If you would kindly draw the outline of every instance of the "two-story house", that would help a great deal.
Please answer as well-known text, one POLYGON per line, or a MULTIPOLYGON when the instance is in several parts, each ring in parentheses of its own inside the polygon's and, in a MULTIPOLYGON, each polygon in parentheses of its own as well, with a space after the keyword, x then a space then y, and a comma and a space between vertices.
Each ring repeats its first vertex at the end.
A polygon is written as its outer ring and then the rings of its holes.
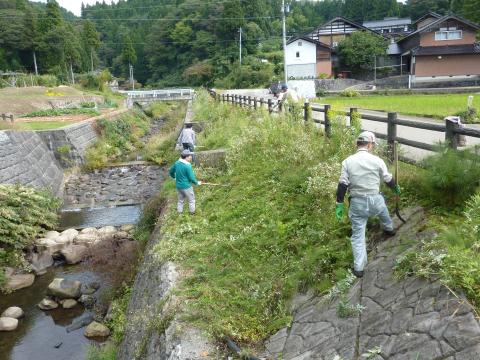
POLYGON ((288 78, 300 79, 307 78, 316 78, 323 75, 329 78, 332 74, 332 49, 328 45, 312 39, 306 36, 292 38, 287 42, 286 53, 287 68, 288 78))
POLYGON ((429 17, 423 20, 428 20, 415 31, 397 42, 402 63, 409 63, 410 73, 415 81, 449 79, 456 78, 461 79, 480 75, 480 44, 476 42, 476 32, 480 30, 480 26, 456 15, 448 15, 435 19, 429 17))

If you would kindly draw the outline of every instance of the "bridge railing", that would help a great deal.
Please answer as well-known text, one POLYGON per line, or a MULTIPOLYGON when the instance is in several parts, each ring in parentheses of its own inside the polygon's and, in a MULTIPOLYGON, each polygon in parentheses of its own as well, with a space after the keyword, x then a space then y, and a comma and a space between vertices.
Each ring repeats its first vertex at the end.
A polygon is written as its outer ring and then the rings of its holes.
POLYGON ((195 93, 193 89, 164 89, 160 90, 150 90, 140 91, 142 90, 134 91, 122 91, 121 93, 127 94, 128 97, 134 99, 157 98, 174 98, 179 97, 186 98, 193 98, 194 94, 195 93))
MULTIPOLYGON (((437 132, 444 133, 445 143, 451 148, 457 150, 460 146, 461 142, 461 138, 466 136, 476 138, 480 138, 480 130, 473 128, 465 127, 450 117, 446 118, 444 124, 435 124, 411 120, 399 119, 400 114, 396 112, 380 113, 376 115, 361 113, 358 108, 351 108, 347 111, 335 111, 336 114, 344 115, 350 119, 357 117, 361 120, 367 120, 387 124, 387 134, 373 131, 378 138, 386 140, 389 150, 389 157, 393 157, 393 149, 395 142, 411 147, 434 152, 438 150, 438 146, 430 143, 421 142, 397 136, 397 126, 401 126, 405 127, 437 132)), ((237 106, 245 107, 249 107, 254 109, 267 108, 270 113, 277 111, 282 111, 282 103, 274 104, 274 100, 240 95, 220 94, 212 90, 209 90, 210 95, 218 101, 222 102, 231 103, 237 106)), ((324 105, 306 102, 303 104, 304 122, 311 121, 323 125, 325 130, 325 136, 331 137, 332 133, 332 118, 331 105, 324 105), (319 113, 323 113, 323 120, 313 118, 314 112, 319 113)), ((417 163, 414 160, 403 158, 404 161, 417 163)))

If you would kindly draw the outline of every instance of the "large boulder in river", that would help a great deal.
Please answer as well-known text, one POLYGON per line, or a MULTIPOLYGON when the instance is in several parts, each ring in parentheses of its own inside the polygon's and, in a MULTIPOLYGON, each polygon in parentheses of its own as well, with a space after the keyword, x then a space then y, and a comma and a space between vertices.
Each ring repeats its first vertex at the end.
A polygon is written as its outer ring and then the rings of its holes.
POLYGON ((50 299, 46 298, 45 297, 38 305, 38 307, 43 310, 52 310, 58 308, 58 303, 50 299))
POLYGON ((85 228, 80 231, 80 234, 87 234, 96 233, 99 231, 96 228, 92 227, 87 227, 89 228, 85 228))
POLYGON ((69 245, 69 246, 62 250, 61 249, 61 253, 64 257, 67 264, 76 264, 82 261, 83 259, 87 253, 88 249, 86 246, 82 245, 69 245))
POLYGON ((56 297, 62 299, 74 298, 75 299, 80 297, 81 293, 81 282, 74 280, 70 280, 59 278, 55 278, 49 285, 47 291, 48 294, 56 297))
POLYGON ((18 325, 18 320, 14 318, 6 317, 0 317, 0 331, 12 331, 16 329, 18 325))
POLYGON ((59 232, 55 231, 48 231, 45 235, 44 237, 48 239, 55 240, 60 234, 59 232))
POLYGON ((99 234, 95 232, 96 233, 91 232, 93 233, 81 233, 75 237, 74 243, 77 245, 82 245, 89 246, 95 243, 100 240, 100 238, 99 234))
POLYGON ((111 334, 109 328, 102 324, 95 321, 94 321, 88 325, 84 332, 84 336, 88 338, 107 337, 111 334))
POLYGON ((64 237, 69 239, 69 241, 73 241, 75 238, 79 233, 76 229, 71 228, 64 231, 60 234, 60 237, 64 237))
POLYGON ((72 299, 65 299, 67 300, 63 300, 60 302, 63 308, 66 309, 70 309, 75 307, 78 303, 76 300, 72 299))
POLYGON ((42 251, 38 253, 31 253, 29 261, 32 269, 35 273, 37 275, 41 275, 45 274, 47 268, 51 267, 53 265, 54 261, 51 253, 47 251, 42 251))
POLYGON ((102 239, 108 239, 113 237, 117 231, 115 227, 113 226, 105 226, 99 229, 98 228, 98 233, 102 239))
POLYGON ((13 274, 9 276, 8 275, 6 280, 5 289, 8 291, 14 291, 27 287, 31 286, 34 282, 35 278, 35 274, 13 274))
POLYGON ((24 311, 19 307, 8 307, 1 315, 1 317, 13 318, 17 319, 23 317, 24 315, 24 311))

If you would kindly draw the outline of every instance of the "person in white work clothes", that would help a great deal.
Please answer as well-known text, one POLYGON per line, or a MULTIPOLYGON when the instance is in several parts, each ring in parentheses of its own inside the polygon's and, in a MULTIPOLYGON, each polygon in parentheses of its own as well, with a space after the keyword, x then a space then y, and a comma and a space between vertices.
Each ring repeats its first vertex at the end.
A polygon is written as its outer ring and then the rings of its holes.
POLYGON ((192 152, 194 152, 196 140, 196 134, 193 128, 193 124, 186 124, 184 129, 183 129, 179 139, 179 143, 182 144, 184 150, 188 150, 192 152))
POLYGON ((375 136, 372 132, 364 131, 357 137, 357 152, 342 162, 342 168, 336 195, 337 200, 336 209, 336 216, 340 221, 343 217, 345 193, 349 190, 349 216, 352 226, 352 233, 351 240, 354 259, 353 274, 358 277, 362 277, 367 263, 367 255, 365 239, 366 224, 370 216, 378 216, 384 232, 387 236, 393 236, 395 232, 392 220, 387 209, 384 198, 379 192, 381 180, 385 182, 395 193, 400 194, 400 188, 395 182, 384 161, 371 153, 377 143, 375 136))

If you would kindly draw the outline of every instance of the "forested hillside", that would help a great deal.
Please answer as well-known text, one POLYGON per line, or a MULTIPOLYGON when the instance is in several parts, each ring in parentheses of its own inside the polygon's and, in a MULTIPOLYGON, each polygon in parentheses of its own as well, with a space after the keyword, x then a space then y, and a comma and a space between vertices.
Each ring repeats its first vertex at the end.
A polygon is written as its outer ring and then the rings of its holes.
MULTIPOLYGON (((35 58, 40 73, 53 73, 67 79, 71 71, 82 72, 107 67, 118 77, 127 77, 129 65, 133 65, 135 78, 143 84, 162 86, 188 85, 245 86, 253 84, 263 85, 276 77, 280 78, 283 70, 281 47, 281 0, 121 0, 112 6, 102 3, 82 8, 82 18, 76 18, 70 13, 61 10, 55 0, 48 0, 47 4, 30 3, 25 0, 0 0, 0 70, 19 70, 35 72, 35 58), (239 69, 239 31, 241 27, 243 38, 243 67, 239 69)), ((405 5, 394 0, 345 0, 301 1, 287 0, 290 6, 287 22, 288 36, 305 33, 335 16, 342 16, 358 21, 380 19, 386 16, 411 16, 414 20, 429 10, 444 14, 451 10, 474 21, 480 21, 480 7, 477 0, 408 0, 405 5)))

